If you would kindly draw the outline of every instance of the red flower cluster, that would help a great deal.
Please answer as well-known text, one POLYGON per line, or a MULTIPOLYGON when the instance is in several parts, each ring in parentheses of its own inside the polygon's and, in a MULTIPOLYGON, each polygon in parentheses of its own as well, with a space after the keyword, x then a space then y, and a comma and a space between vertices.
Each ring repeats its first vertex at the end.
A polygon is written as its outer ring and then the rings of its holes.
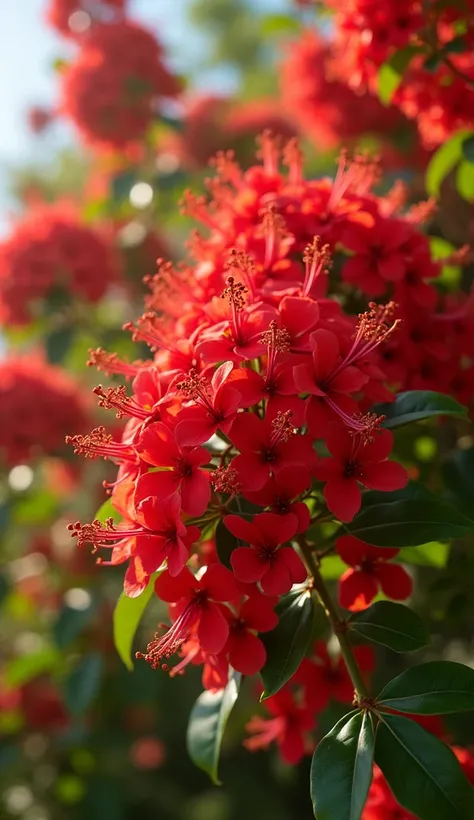
POLYGON ((335 58, 334 64, 339 77, 355 89, 368 88, 376 95, 378 69, 399 50, 413 45, 418 49, 394 97, 394 103, 411 119, 416 121, 425 147, 431 148, 439 144, 458 128, 473 128, 474 75, 472 1, 460 4, 424 4, 418 0, 400 0, 382 5, 376 0, 331 0, 330 5, 336 13, 335 58))
POLYGON ((353 142, 365 134, 384 138, 381 142, 381 154, 384 165, 393 163, 401 158, 390 144, 399 133, 409 132, 410 127, 407 121, 396 107, 384 108, 377 97, 364 90, 355 91, 344 81, 337 79, 333 65, 333 50, 330 43, 313 30, 307 29, 290 47, 281 67, 280 81, 284 105, 287 111, 299 124, 303 133, 313 140, 320 149, 330 149, 353 142))
MULTIPOLYGON (((382 199, 369 192, 375 169, 360 157, 350 164, 341 159, 335 179, 304 181, 300 151, 293 140, 284 151, 289 175, 280 173, 278 144, 267 133, 262 139, 263 165, 242 172, 230 155, 218 155, 211 203, 188 194, 184 206, 207 226, 207 237, 194 234, 189 247, 197 262, 191 268, 160 262, 158 274, 150 279, 145 313, 129 328, 135 340, 147 343, 154 354, 152 360, 128 363, 100 349, 91 353, 91 363, 107 374, 120 374, 132 384, 94 389, 101 405, 128 419, 121 441, 102 428, 68 438, 77 453, 111 459, 119 465, 117 482, 109 488, 120 520, 69 525, 73 537, 111 555, 104 563, 127 564, 124 586, 127 596, 139 596, 151 581, 159 598, 169 604, 171 625, 158 631, 142 656, 154 667, 166 667, 174 654, 180 657, 171 672, 176 675, 190 663, 202 665, 204 687, 217 690, 227 683, 229 666, 250 676, 265 664, 265 647, 260 635, 276 626, 275 604, 298 583, 304 592, 307 579, 304 534, 322 515, 350 522, 361 507, 363 487, 386 493, 404 487, 408 477, 403 467, 390 459, 394 439, 372 408, 375 403, 393 398, 387 384, 404 388, 408 380, 403 368, 384 370, 384 349, 395 350, 404 367, 416 369, 420 355, 435 355, 436 291, 423 280, 436 277, 440 268, 431 261, 429 243, 416 227, 416 213, 394 214, 394 193, 382 199), (407 351, 395 341, 424 297, 423 322, 432 322, 429 347, 419 340, 407 351), (369 309, 355 317, 343 310, 354 279, 359 287, 354 302, 366 288, 397 298, 401 306, 369 304, 369 309), (330 253, 339 249, 339 271, 330 274, 330 253), (353 237, 365 237, 365 254, 353 237), (431 314, 425 296, 435 293, 431 314), (398 309, 405 322, 393 317, 398 309)), ((253 747, 275 739, 287 760, 296 762, 307 747, 306 734, 331 697, 350 702, 354 691, 340 659, 333 661, 323 644, 304 660, 285 689, 267 702, 273 719, 267 724, 256 718, 251 725, 253 747)), ((340 538, 337 549, 350 568, 341 581, 341 604, 351 609, 367 606, 380 588, 389 596, 401 600, 411 593, 410 579, 401 565, 387 562, 396 552, 376 549, 353 538, 340 538)), ((447 331, 443 340, 446 349, 469 345, 469 334, 457 332, 451 341, 447 331)), ((456 321, 468 322, 469 312, 460 307, 456 321)), ((362 668, 371 668, 360 648, 362 668)), ((437 388, 442 377, 432 374, 437 388)))
POLYGON ((49 0, 49 4, 46 9, 46 21, 62 35, 66 37, 75 37, 85 32, 92 22, 109 22, 122 16, 127 0, 49 0))
POLYGON ((10 325, 24 325, 34 318, 41 303, 60 291, 68 297, 88 302, 97 302, 104 294, 107 288, 117 277, 116 263, 110 247, 102 236, 94 230, 80 224, 75 213, 64 206, 60 207, 46 205, 36 208, 14 226, 12 232, 0 244, 0 322, 10 325))
POLYGON ((88 416, 78 385, 63 371, 46 363, 39 355, 30 355, 22 357, 18 356, 5 359, 0 362, 0 457, 9 467, 31 461, 39 453, 52 453, 61 449, 66 431, 71 429, 71 424, 80 429, 86 428, 88 416))
MULTIPOLYGON (((244 745, 251 751, 266 748, 274 741, 277 745, 282 759, 289 764, 297 764, 305 754, 311 754, 315 745, 309 733, 315 726, 315 717, 326 708, 333 699, 350 705, 353 695, 353 686, 341 656, 331 656, 323 642, 318 640, 308 658, 304 659, 294 676, 277 694, 265 700, 262 705, 271 716, 269 720, 260 716, 254 716, 247 725, 247 730, 252 736, 244 741, 244 745)), ((355 655, 361 669, 368 674, 373 669, 374 659, 370 647, 360 647, 355 649, 355 655)))
POLYGON ((157 110, 161 99, 175 97, 181 92, 181 82, 165 67, 161 45, 150 31, 128 20, 122 20, 111 24, 97 25, 82 42, 80 50, 76 58, 61 75, 62 85, 62 110, 74 123, 85 141, 99 146, 121 148, 143 137, 157 110))

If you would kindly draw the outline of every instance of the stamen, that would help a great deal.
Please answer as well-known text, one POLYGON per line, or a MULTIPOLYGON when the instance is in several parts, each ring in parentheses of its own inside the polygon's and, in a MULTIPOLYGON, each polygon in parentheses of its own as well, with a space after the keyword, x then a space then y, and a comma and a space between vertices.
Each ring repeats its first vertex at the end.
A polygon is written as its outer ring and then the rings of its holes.
POLYGON ((270 204, 260 211, 260 215, 262 218, 262 229, 265 240, 265 251, 264 268, 270 268, 277 258, 280 248, 280 243, 289 235, 287 230, 285 221, 282 215, 278 213, 274 204, 270 204))
POLYGON ((101 348, 94 349, 89 349, 89 354, 90 358, 87 362, 88 367, 95 366, 99 371, 103 372, 107 375, 123 375, 130 378, 134 378, 145 364, 140 360, 130 363, 120 360, 116 353, 109 353, 101 348))
POLYGON ((277 324, 275 320, 270 320, 269 329, 261 333, 261 342, 267 346, 267 363, 265 380, 267 384, 271 382, 278 353, 285 353, 290 349, 291 343, 291 337, 289 331, 285 328, 278 328, 277 324))
POLYGON ((262 134, 257 137, 257 144, 259 145, 259 149, 257 152, 257 157, 263 160, 264 171, 270 176, 274 176, 278 174, 278 167, 280 156, 280 139, 276 136, 269 129, 265 129, 262 134))
POLYGON ((371 158, 366 154, 361 153, 354 155, 353 160, 348 160, 347 153, 344 149, 340 155, 337 170, 328 204, 328 210, 333 210, 340 202, 349 189, 355 193, 362 196, 368 193, 380 175, 380 168, 376 158, 371 158))
POLYGON ((291 185, 297 185, 301 184, 303 177, 302 171, 303 165, 303 155, 297 138, 293 137, 285 144, 283 151, 283 164, 288 167, 289 171, 288 179, 291 185))
POLYGON ((286 412, 279 411, 271 423, 272 430, 271 439, 271 446, 274 447, 281 443, 284 443, 290 440, 298 431, 291 422, 292 415, 293 415, 291 410, 284 411, 286 412))
POLYGON ((193 599, 187 606, 171 627, 168 628, 164 635, 155 632, 153 640, 149 642, 146 649, 146 653, 137 652, 135 656, 138 659, 143 659, 149 663, 153 669, 157 669, 161 667, 164 671, 169 671, 168 666, 162 663, 163 658, 168 659, 178 652, 183 643, 189 639, 193 629, 197 624, 199 620, 202 604, 198 599, 193 599))
POLYGON ((215 168, 218 175, 222 181, 231 183, 237 188, 240 183, 242 178, 242 171, 239 165, 235 160, 235 152, 231 150, 226 151, 220 151, 209 161, 209 165, 215 168))
POLYGON ((307 245, 304 252, 303 259, 305 266, 305 278, 303 288, 303 295, 306 296, 310 295, 313 286, 318 277, 322 274, 327 274, 332 266, 329 244, 321 245, 321 237, 315 236, 312 242, 307 245))
POLYGON ((116 417, 119 419, 126 415, 143 420, 150 419, 151 413, 142 407, 132 398, 127 395, 125 384, 112 388, 103 389, 102 385, 98 385, 93 391, 99 398, 99 406, 105 409, 116 409, 116 417))
POLYGON ((135 461, 136 457, 134 449, 129 445, 114 441, 112 435, 107 433, 104 426, 99 426, 87 435, 82 435, 66 436, 65 442, 73 446, 75 454, 79 454, 92 459, 102 456, 106 460, 110 458, 117 460, 126 460, 135 461))
MULTIPOLYGON (((255 294, 255 278, 257 272, 255 262, 252 256, 244 251, 232 248, 229 252, 228 258, 224 265, 225 270, 230 271, 236 271, 245 282, 253 297, 255 294)), ((226 292, 225 289, 221 295, 223 297, 226 292)))
POLYGON ((77 543, 78 547, 82 547, 86 543, 92 543, 94 552, 103 547, 112 547, 116 545, 107 543, 111 541, 116 542, 128 537, 133 537, 142 532, 142 529, 133 529, 129 530, 119 529, 115 526, 112 516, 102 523, 96 518, 92 523, 88 523, 83 525, 79 522, 71 523, 67 527, 73 537, 77 538, 77 543))
POLYGON ((221 293, 221 298, 226 298, 229 304, 237 311, 241 311, 244 307, 246 303, 245 295, 249 291, 242 282, 236 282, 233 276, 228 276, 226 281, 227 285, 221 293))
POLYGON ((230 466, 228 467, 220 466, 210 473, 209 479, 216 492, 234 496, 241 492, 241 487, 237 470, 230 466))

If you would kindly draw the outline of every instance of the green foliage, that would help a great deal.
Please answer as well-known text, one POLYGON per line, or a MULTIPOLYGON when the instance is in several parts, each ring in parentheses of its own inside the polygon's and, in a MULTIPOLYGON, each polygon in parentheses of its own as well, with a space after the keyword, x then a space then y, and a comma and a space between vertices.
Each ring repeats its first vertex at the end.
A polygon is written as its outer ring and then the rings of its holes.
POLYGON ((377 728, 375 751, 375 761, 382 771, 397 800, 409 811, 413 812, 422 820, 470 820, 473 815, 473 801, 472 790, 463 773, 453 752, 433 735, 427 732, 411 719, 396 715, 384 714, 377 728))
POLYGON ((154 592, 155 581, 161 572, 157 572, 152 575, 146 588, 138 597, 132 598, 126 595, 125 591, 122 591, 115 607, 113 618, 113 629, 115 646, 120 657, 127 668, 131 671, 133 670, 133 664, 131 652, 135 635, 145 610, 154 592))
POLYGON ((238 539, 227 529, 222 520, 220 520, 216 528, 215 535, 215 541, 217 554, 220 562, 229 569, 231 569, 230 557, 232 553, 239 545, 238 539))
POLYGON ((66 704, 71 713, 77 716, 82 715, 91 704, 98 692, 103 670, 103 660, 101 656, 98 652, 91 652, 81 657, 81 658, 76 666, 63 683, 64 696, 66 704))
POLYGON ((417 546, 435 540, 446 540, 462 537, 474 531, 474 522, 443 500, 423 488, 419 492, 417 484, 413 483, 399 493, 391 493, 385 501, 382 493, 370 492, 363 496, 362 508, 352 521, 344 525, 349 533, 372 545, 382 547, 396 547, 417 546))
POLYGON ((445 481, 449 492, 453 499, 468 515, 472 512, 474 495, 474 448, 467 449, 458 449, 451 453, 445 460, 442 467, 443 475, 445 481))
POLYGON ((61 662, 61 656, 56 647, 50 646, 46 646, 37 651, 29 653, 18 657, 8 663, 3 670, 3 678, 6 684, 11 687, 19 687, 24 685, 42 673, 49 672, 58 668, 61 662))
POLYGON ((436 196, 439 194, 441 185, 446 176, 453 170, 460 160, 462 156, 462 148, 464 141, 472 136, 470 131, 462 130, 455 133, 452 137, 442 144, 440 148, 434 153, 429 162, 427 168, 425 181, 427 193, 431 196, 436 196))
POLYGON ((365 712, 353 712, 341 719, 327 735, 319 742, 313 757, 311 769, 311 796, 316 820, 359 820, 362 813, 372 779, 374 748, 374 732, 371 714, 365 712))
POLYGON ((282 597, 275 610, 279 618, 278 626, 270 632, 261 634, 261 639, 265 647, 267 655, 265 664, 261 671, 261 676, 264 688, 261 700, 274 695, 290 678, 296 671, 307 651, 313 636, 313 630, 317 605, 311 592, 306 588, 299 588, 282 597))
POLYGON ((459 165, 456 172, 456 189, 462 198, 469 202, 474 202, 474 163, 466 160, 462 160, 459 165))
POLYGON ((474 669, 459 663, 440 661, 435 661, 410 668, 387 684, 377 698, 378 703, 387 708, 411 714, 438 715, 474 710, 474 669))
POLYGON ((91 600, 90 604, 81 610, 64 605, 60 610, 57 618, 52 628, 53 637, 58 648, 63 649, 76 639, 90 623, 96 611, 95 603, 91 600))
POLYGON ((395 52, 381 67, 378 74, 377 83, 379 98, 384 105, 390 105, 393 97, 402 80, 403 76, 414 56, 420 52, 420 47, 410 45, 395 52))
POLYGON ((208 774, 215 784, 219 784, 218 771, 219 758, 223 735, 230 714, 239 694, 241 674, 231 670, 227 686, 218 692, 205 691, 200 695, 194 706, 190 716, 187 735, 187 746, 190 757, 197 766, 208 774))
POLYGON ((467 409, 450 396, 432 391, 423 391, 410 391, 397 394, 394 402, 378 405, 373 409, 377 414, 386 416, 382 426, 389 429, 393 429, 417 421, 436 416, 453 416, 468 419, 467 409))
POLYGON ((429 632, 422 619, 409 608, 403 605, 387 601, 379 601, 352 616, 349 622, 350 629, 365 638, 388 647, 397 652, 406 652, 419 650, 430 643, 429 632))
POLYGON ((428 566, 440 569, 445 567, 449 558, 450 548, 450 544, 439 542, 431 542, 415 547, 408 547, 404 548, 400 556, 401 562, 420 566, 428 566))

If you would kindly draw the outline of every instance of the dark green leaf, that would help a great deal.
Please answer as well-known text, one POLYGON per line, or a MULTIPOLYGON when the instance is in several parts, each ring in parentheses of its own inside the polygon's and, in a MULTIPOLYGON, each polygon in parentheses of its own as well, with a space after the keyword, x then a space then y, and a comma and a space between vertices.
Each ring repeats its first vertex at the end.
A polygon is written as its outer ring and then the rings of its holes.
POLYGON ((79 609, 71 607, 65 604, 61 609, 55 622, 52 629, 55 642, 60 649, 64 649, 69 644, 76 639, 89 624, 94 616, 96 609, 95 603, 91 600, 84 608, 79 609))
POLYGON ((316 820, 360 820, 372 779, 374 747, 374 734, 371 716, 366 712, 353 712, 340 720, 328 735, 319 742, 313 757, 310 777, 312 802, 316 820))
POLYGON ((466 38, 463 36, 459 36, 444 44, 443 51, 448 54, 460 54, 467 50, 468 46, 467 45, 466 38))
POLYGON ((84 713, 91 703, 96 695, 99 687, 102 674, 103 663, 101 655, 97 652, 86 654, 82 659, 77 666, 65 681, 64 686, 65 701, 71 713, 75 715, 80 715, 84 713))
POLYGON ((55 329, 46 336, 45 342, 47 357, 50 362, 54 364, 60 364, 66 356, 72 344, 76 330, 73 324, 69 324, 55 329))
POLYGON ((239 545, 239 541, 226 527, 221 519, 216 527, 215 538, 216 550, 220 563, 221 563, 228 568, 231 569, 230 557, 232 553, 239 545))
POLYGON ((467 409, 450 396, 432 391, 423 391, 419 390, 400 393, 395 398, 395 402, 378 405, 373 409, 377 414, 387 416, 382 426, 389 429, 393 429, 409 423, 436 416, 455 416, 467 419, 468 415, 467 409))
POLYGON ((474 163, 464 160, 459 165, 456 172, 456 189, 462 198, 469 202, 474 202, 474 163))
POLYGON ((190 717, 187 734, 187 746, 190 757, 196 765, 207 773, 215 784, 219 784, 218 773, 219 758, 222 739, 228 718, 238 696, 241 679, 241 674, 231 670, 227 687, 217 692, 205 691, 200 695, 193 708, 190 717))
POLYGON ((403 807, 417 815, 422 820, 473 820, 473 796, 472 789, 465 777, 453 752, 435 736, 427 732, 413 720, 401 716, 384 714, 377 728, 375 752, 375 761, 382 771, 396 798, 403 807))
POLYGON ((415 55, 420 51, 419 47, 410 45, 395 52, 388 61, 383 64, 379 71, 377 81, 378 94, 381 101, 384 105, 389 105, 402 79, 404 73, 415 55))
POLYGON ((454 134, 450 139, 443 143, 439 149, 433 154, 427 167, 425 181, 427 193, 431 196, 438 196, 441 184, 445 178, 453 169, 461 158, 462 154, 462 144, 467 137, 471 136, 471 132, 467 130, 461 130, 454 134))
POLYGON ((472 510, 472 504, 474 496, 474 448, 463 450, 459 449, 452 452, 443 464, 442 470, 444 479, 450 494, 465 512, 469 515, 472 510))
POLYGON ((112 179, 111 192, 112 198, 116 204, 117 203, 128 199, 133 186, 137 181, 137 176, 134 170, 130 169, 119 173, 112 179))
POLYGON ((423 620, 408 607, 389 601, 380 601, 353 615, 348 626, 357 633, 365 638, 386 646, 397 652, 416 651, 430 643, 429 632, 423 620))
POLYGON ((7 597, 10 591, 11 586, 9 582, 4 575, 0 575, 0 607, 7 597))
POLYGON ((114 609, 113 622, 114 643, 120 657, 127 668, 131 671, 133 670, 133 662, 131 654, 132 647, 135 635, 146 607, 150 600, 154 592, 155 581, 161 572, 157 572, 152 575, 146 589, 137 597, 134 598, 128 597, 123 590, 114 609))
POLYGON ((441 59, 438 54, 432 54, 424 61, 423 66, 424 69, 429 72, 435 72, 438 68, 440 64, 441 59))
POLYGON ((474 163, 474 134, 472 134, 465 138, 462 144, 462 152, 465 160, 471 163, 474 163))
POLYGON ((446 714, 474 710, 474 670, 466 665, 445 661, 435 661, 410 668, 388 683, 377 698, 379 702, 388 708, 408 713, 431 715, 446 714))
POLYGON ((267 655, 265 664, 260 673, 264 687, 263 699, 275 694, 289 679, 296 671, 306 653, 313 635, 313 626, 317 606, 310 591, 304 588, 291 592, 280 600, 275 610, 279 618, 279 622, 276 628, 270 632, 261 634, 260 638, 264 644, 267 655))
POLYGON ((436 540, 447 540, 463 537, 474 530, 474 523, 460 512, 440 498, 426 490, 418 492, 416 484, 412 483, 399 494, 385 494, 387 500, 383 500, 383 494, 377 492, 364 494, 361 509, 352 522, 345 524, 344 528, 351 534, 372 545, 382 547, 412 547, 436 540))

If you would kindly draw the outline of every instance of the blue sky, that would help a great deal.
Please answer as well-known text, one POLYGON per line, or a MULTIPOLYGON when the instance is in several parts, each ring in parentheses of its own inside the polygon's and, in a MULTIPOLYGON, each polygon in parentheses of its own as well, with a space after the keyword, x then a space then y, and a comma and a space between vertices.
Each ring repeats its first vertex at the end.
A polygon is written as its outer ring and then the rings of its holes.
MULTIPOLYGON (((0 231, 5 230, 7 213, 10 206, 7 195, 8 166, 29 161, 44 162, 62 144, 73 138, 67 127, 54 128, 49 136, 38 139, 29 134, 25 124, 25 113, 31 104, 50 105, 54 103, 57 83, 52 64, 58 56, 68 57, 68 45, 43 24, 42 15, 46 0, 8 0, 0 3, 0 71, 1 93, 0 164, 0 231)), ((172 65, 179 71, 184 71, 201 54, 205 53, 205 41, 189 29, 186 13, 189 0, 131 0, 130 5, 133 16, 152 26, 167 47, 172 65)), ((206 87, 221 88, 229 84, 231 78, 221 73, 212 72, 199 79, 206 87)), ((289 0, 249 0, 273 13, 289 9, 289 0)))

